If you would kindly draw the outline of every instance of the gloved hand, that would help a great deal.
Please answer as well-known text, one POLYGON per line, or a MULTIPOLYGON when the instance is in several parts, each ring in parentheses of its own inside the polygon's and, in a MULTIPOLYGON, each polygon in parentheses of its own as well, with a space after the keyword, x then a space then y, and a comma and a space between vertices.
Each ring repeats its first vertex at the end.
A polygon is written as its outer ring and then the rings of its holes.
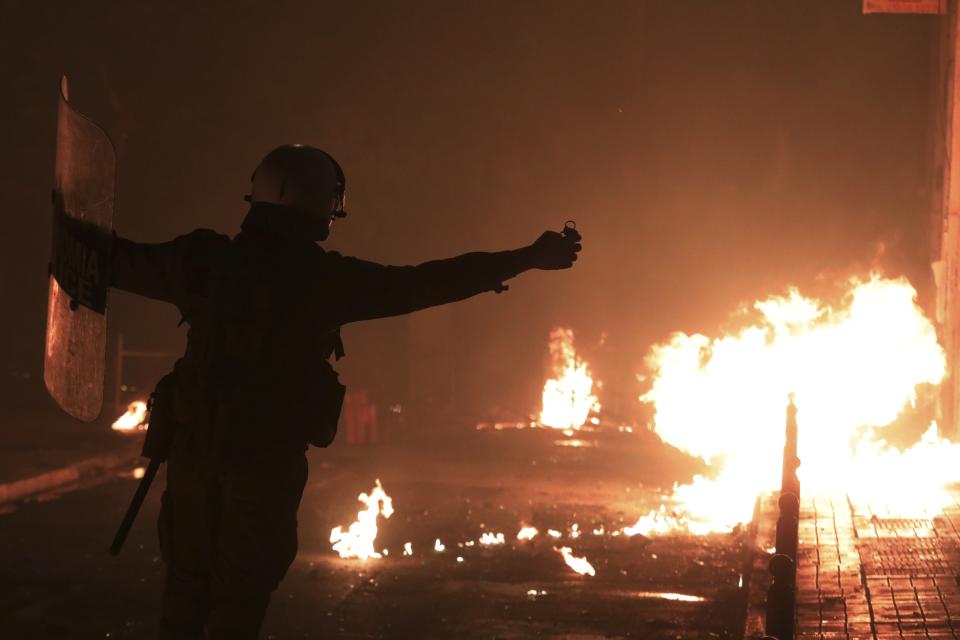
POLYGON ((532 268, 547 270, 569 269, 577 259, 577 255, 582 249, 581 242, 582 238, 575 228, 567 226, 562 233, 551 231, 546 231, 529 247, 532 264, 532 268))

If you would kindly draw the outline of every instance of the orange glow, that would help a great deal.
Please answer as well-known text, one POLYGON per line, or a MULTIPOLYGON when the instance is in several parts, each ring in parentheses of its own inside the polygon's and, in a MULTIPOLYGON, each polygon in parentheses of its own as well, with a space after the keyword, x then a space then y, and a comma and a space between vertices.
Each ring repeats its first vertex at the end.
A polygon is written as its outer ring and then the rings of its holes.
POLYGON ((597 398, 593 393, 594 383, 587 364, 578 357, 573 344, 574 337, 572 329, 559 327, 551 330, 549 346, 553 370, 553 378, 547 380, 542 393, 542 409, 538 421, 545 426, 562 430, 572 430, 579 429, 589 420, 591 412, 596 412, 601 409, 597 398))
POLYGON ((791 291, 787 297, 774 297, 755 303, 756 323, 719 338, 678 333, 652 350, 647 362, 653 373, 651 389, 640 399, 655 405, 655 430, 664 441, 704 460, 715 470, 710 478, 697 476, 691 484, 678 486, 661 507, 642 516, 633 526, 622 529, 626 535, 663 533, 681 529, 697 534, 729 530, 737 524, 749 521, 756 496, 762 492, 779 489, 787 396, 795 392, 798 410, 800 477, 803 495, 848 496, 857 505, 909 516, 938 513, 946 502, 943 486, 960 480, 960 447, 939 437, 934 423, 920 441, 902 452, 884 442, 882 431, 916 403, 919 388, 941 383, 946 363, 933 326, 915 303, 916 292, 906 280, 874 277, 865 282, 852 280, 842 305, 834 308, 791 291))

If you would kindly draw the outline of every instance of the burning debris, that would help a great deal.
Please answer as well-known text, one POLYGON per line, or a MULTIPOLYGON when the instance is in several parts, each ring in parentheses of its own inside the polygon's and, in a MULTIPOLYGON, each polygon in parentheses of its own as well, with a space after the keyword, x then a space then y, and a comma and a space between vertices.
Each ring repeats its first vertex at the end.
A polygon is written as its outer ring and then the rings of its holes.
MULTIPOLYGON (((374 542, 378 533, 377 520, 380 515, 388 519, 393 513, 392 499, 384 491, 379 479, 375 479, 375 486, 370 494, 362 493, 358 496, 358 500, 367 507, 357 513, 357 521, 350 525, 349 529, 345 532, 339 525, 331 530, 330 540, 334 550, 338 552, 341 558, 357 558, 364 560, 371 558, 377 559, 381 558, 381 554, 374 549, 374 542)), ((404 555, 412 555, 412 546, 408 542, 404 547, 404 555)))
POLYGON ((656 406, 655 430, 664 441, 706 461, 717 470, 712 480, 698 475, 691 484, 675 487, 666 505, 641 517, 635 525, 622 529, 625 535, 664 533, 680 529, 697 534, 727 530, 750 519, 755 496, 779 487, 783 410, 789 393, 795 393, 800 413, 800 476, 807 495, 846 495, 855 502, 877 504, 902 514, 939 512, 945 502, 944 485, 960 480, 960 468, 954 462, 960 454, 960 446, 939 438, 934 424, 914 447, 902 451, 886 443, 881 432, 916 402, 919 386, 939 384, 945 373, 944 357, 933 326, 915 302, 916 292, 905 279, 890 280, 875 276, 865 282, 852 280, 843 305, 834 309, 793 291, 786 297, 774 297, 754 304, 759 320, 736 333, 712 339, 702 335, 675 334, 669 342, 654 347, 647 361, 653 373, 651 388, 641 399, 656 406), (909 487, 894 480, 911 476, 909 487))
POLYGON ((147 403, 141 400, 137 400, 129 404, 126 412, 120 416, 112 423, 111 428, 117 431, 130 432, 142 431, 148 429, 147 416, 147 403))
POLYGON ((593 393, 594 382, 587 364, 577 354, 573 344, 574 338, 573 331, 568 328, 559 327, 551 330, 549 348, 553 369, 553 378, 547 380, 542 393, 542 408, 539 418, 540 424, 552 428, 562 430, 578 430, 601 408, 598 399, 593 393))

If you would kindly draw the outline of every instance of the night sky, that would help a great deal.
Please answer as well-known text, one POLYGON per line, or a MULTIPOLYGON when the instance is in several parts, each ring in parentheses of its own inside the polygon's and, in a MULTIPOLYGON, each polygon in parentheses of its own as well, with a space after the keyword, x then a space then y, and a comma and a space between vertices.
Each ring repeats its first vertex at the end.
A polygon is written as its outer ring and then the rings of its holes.
MULTIPOLYGON (((303 142, 325 148, 339 159, 347 174, 349 218, 337 224, 328 246, 341 252, 399 265, 470 251, 515 248, 573 217, 584 235, 586 247, 575 270, 525 274, 505 294, 480 296, 449 310, 446 346, 458 409, 479 419, 495 405, 533 411, 543 382, 547 333, 554 323, 570 324, 612 393, 633 397, 646 349, 675 330, 713 332, 741 305, 795 285, 816 292, 851 274, 866 274, 884 243, 883 264, 890 275, 907 274, 930 301, 931 80, 938 21, 928 16, 862 16, 858 0, 438 2, 23 2, 0 1, 2 163, 0 190, 6 221, 0 275, 5 310, 0 321, 3 390, 42 397, 41 370, 58 77, 68 74, 74 105, 108 128, 120 151, 116 231, 135 240, 160 241, 202 226, 233 233, 240 227, 251 170, 278 143, 303 142)), ((400 318, 345 329, 348 357, 339 366, 351 388, 369 387, 380 402, 404 401, 420 379, 409 375, 418 320, 400 318)), ((180 350, 184 335, 174 309, 118 292, 112 295, 111 331, 138 348, 180 350)))

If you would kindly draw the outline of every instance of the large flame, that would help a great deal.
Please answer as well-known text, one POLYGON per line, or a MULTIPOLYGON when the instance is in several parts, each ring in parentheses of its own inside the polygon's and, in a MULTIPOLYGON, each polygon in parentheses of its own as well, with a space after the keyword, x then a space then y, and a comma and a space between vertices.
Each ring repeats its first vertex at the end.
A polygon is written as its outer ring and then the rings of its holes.
MULTIPOLYGON (((358 500, 367 507, 357 513, 357 521, 350 525, 349 529, 345 531, 339 526, 332 529, 330 539, 334 550, 338 552, 341 558, 357 558, 364 560, 371 558, 379 559, 383 556, 375 550, 374 544, 378 531, 377 521, 380 514, 389 519, 393 512, 392 499, 385 492, 381 485, 380 480, 376 478, 375 485, 370 494, 362 493, 358 496, 358 500)), ((412 547, 405 546, 405 555, 412 555, 412 547)))
POLYGON ((655 430, 665 441, 708 462, 716 471, 712 479, 697 476, 691 484, 676 487, 666 504, 623 531, 628 535, 684 529, 696 533, 727 530, 749 520, 757 494, 779 488, 787 396, 795 392, 798 409, 800 476, 803 495, 844 495, 856 503, 875 505, 904 515, 938 512, 945 503, 944 485, 960 480, 960 446, 939 438, 934 424, 914 447, 901 451, 883 441, 882 430, 916 402, 918 386, 939 384, 945 373, 945 358, 934 328, 915 302, 916 292, 906 280, 874 277, 865 282, 853 280, 842 307, 833 308, 795 292, 756 303, 758 322, 733 334, 717 338, 679 333, 652 350, 647 362, 653 373, 651 389, 641 399, 655 405, 655 430))
POLYGON ((568 328, 558 327, 551 330, 549 346, 554 376, 545 383, 542 396, 542 408, 539 418, 540 423, 549 427, 566 430, 581 428, 587 421, 592 411, 599 411, 600 407, 597 397, 593 393, 593 380, 587 364, 577 355, 573 342, 574 338, 573 331, 568 328))

